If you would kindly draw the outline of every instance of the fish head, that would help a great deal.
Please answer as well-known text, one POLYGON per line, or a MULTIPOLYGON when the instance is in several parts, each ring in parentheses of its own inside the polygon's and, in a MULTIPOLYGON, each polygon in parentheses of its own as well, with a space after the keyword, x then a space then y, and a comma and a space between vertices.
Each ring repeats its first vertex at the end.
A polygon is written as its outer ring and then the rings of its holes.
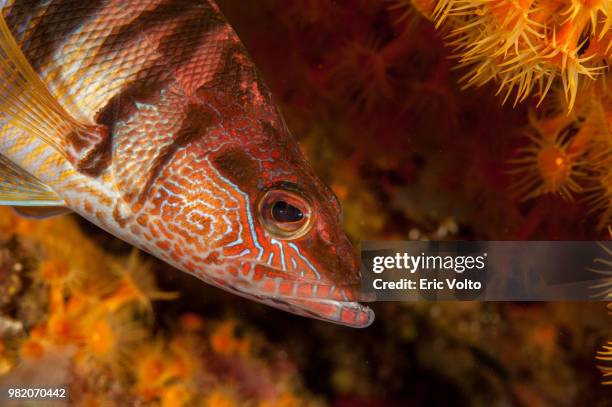
POLYGON ((235 237, 223 240, 216 248, 215 266, 212 270, 213 283, 243 296, 301 315, 356 327, 365 327, 372 323, 375 314, 367 307, 359 304, 361 281, 358 257, 342 226, 341 206, 333 191, 317 177, 279 114, 266 121, 257 116, 251 120, 251 136, 239 135, 231 138, 241 142, 229 142, 216 149, 208 159, 223 186, 224 191, 232 191, 233 207, 227 212, 236 215, 235 237))
MULTIPOLYGON (((333 192, 318 178, 262 85, 250 81, 253 86, 237 86, 232 92, 248 89, 244 95, 208 88, 199 89, 186 106, 171 147, 156 148, 152 156, 161 150, 163 158, 155 158, 147 168, 156 169, 154 178, 146 186, 146 204, 136 207, 155 218, 146 248, 160 258, 209 283, 234 293, 293 313, 355 327, 365 327, 372 323, 375 314, 367 307, 359 304, 361 283, 358 257, 342 227, 340 204, 333 192)), ((168 92, 163 96, 179 98, 164 108, 151 109, 140 103, 143 117, 161 112, 176 111, 183 99, 179 92, 168 92)), ((125 181, 118 189, 124 191, 139 187, 139 183, 128 181, 139 174, 133 167, 122 166, 117 158, 118 171, 125 173, 125 181)), ((130 146, 135 142, 130 132, 135 126, 126 126, 125 140, 130 146)), ((169 122, 166 117, 155 124, 155 128, 166 129, 169 122)), ((129 157, 134 163, 146 162, 147 156, 129 157)))

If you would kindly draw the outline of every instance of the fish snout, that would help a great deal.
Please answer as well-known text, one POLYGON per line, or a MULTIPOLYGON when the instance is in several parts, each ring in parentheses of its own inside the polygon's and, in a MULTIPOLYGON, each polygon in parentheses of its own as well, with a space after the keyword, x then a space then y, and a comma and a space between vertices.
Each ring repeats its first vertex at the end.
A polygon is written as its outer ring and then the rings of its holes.
POLYGON ((329 251, 333 253, 334 263, 326 265, 333 270, 334 280, 342 282, 342 285, 358 285, 361 283, 360 262, 357 254, 353 245, 346 234, 342 231, 336 232, 332 239, 327 231, 321 231, 319 234, 321 242, 327 246, 329 251))
POLYGON ((352 244, 344 232, 340 230, 332 233, 327 229, 322 228, 317 231, 318 239, 311 249, 313 256, 317 263, 316 267, 319 271, 315 298, 346 301, 358 301, 360 297, 362 280, 361 281, 360 262, 352 244))

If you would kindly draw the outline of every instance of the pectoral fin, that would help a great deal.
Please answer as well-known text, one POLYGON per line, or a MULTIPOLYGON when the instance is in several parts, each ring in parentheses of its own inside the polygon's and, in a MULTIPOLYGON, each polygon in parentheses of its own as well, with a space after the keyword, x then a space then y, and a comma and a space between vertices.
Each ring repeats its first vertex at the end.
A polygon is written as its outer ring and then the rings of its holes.
POLYGON ((90 171, 92 166, 99 165, 99 159, 95 156, 103 154, 108 140, 106 126, 83 123, 73 118, 52 94, 27 59, 10 31, 4 16, 0 12, 0 115, 3 115, 8 125, 18 127, 30 135, 38 138, 60 153, 79 170, 90 171))
POLYGON ((14 211, 21 216, 26 218, 39 219, 43 219, 51 217, 63 215, 71 212, 68 208, 64 207, 54 207, 52 206, 46 207, 22 206, 20 207, 13 207, 14 211))
POLYGON ((7 206, 23 206, 46 207, 53 207, 64 206, 64 201, 48 186, 13 163, 5 157, 0 154, 0 205, 7 206))

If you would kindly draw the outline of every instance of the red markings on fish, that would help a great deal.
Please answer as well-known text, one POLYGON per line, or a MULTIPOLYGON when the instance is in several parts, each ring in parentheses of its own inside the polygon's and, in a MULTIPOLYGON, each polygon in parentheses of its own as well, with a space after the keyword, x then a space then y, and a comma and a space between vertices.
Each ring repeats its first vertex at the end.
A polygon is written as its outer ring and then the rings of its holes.
MULTIPOLYGON (((41 2, 14 0, 3 11, 14 39, 0 37, 4 66, 23 70, 17 73, 0 70, 0 81, 19 77, 27 96, 36 90, 45 97, 31 98, 32 115, 21 117, 25 136, 33 138, 58 155, 58 175, 50 186, 67 205, 110 232, 189 273, 232 292, 294 313, 354 326, 366 326, 374 319, 371 311, 345 298, 353 299, 360 279, 355 254, 339 223, 340 207, 332 192, 317 178, 287 127, 257 69, 235 33, 212 0, 92 0, 84 3, 76 0, 52 0, 41 2), (6 59, 22 52, 27 63, 23 66, 6 59), (33 116, 53 119, 31 121, 33 116), (271 195, 275 202, 264 201, 271 195)), ((0 95, 0 114, 21 114, 5 103, 15 95, 0 95)), ((24 154, 13 154, 7 158, 19 161, 24 154)), ((28 162, 15 162, 27 169, 28 162)))

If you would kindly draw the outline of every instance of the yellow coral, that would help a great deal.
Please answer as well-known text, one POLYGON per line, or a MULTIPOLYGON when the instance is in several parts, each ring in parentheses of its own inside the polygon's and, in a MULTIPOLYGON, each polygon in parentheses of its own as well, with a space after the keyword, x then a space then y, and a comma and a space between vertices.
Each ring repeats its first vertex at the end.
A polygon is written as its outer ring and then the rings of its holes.
POLYGON ((197 345, 196 337, 188 334, 184 335, 177 335, 170 340, 169 347, 171 357, 170 361, 173 372, 183 382, 194 378, 199 372, 199 361, 193 356, 201 354, 201 346, 197 345))
MULTIPOLYGON (((606 346, 605 344, 597 354, 596 359, 607 363, 612 362, 612 341, 609 341, 606 346)), ((597 367, 601 370, 603 377, 603 384, 612 385, 612 366, 601 366, 601 365, 597 367)))
POLYGON ((141 261, 137 251, 133 250, 126 263, 120 272, 119 282, 117 288, 103 299, 105 304, 111 312, 115 312, 124 305, 133 302, 150 312, 152 300, 165 300, 172 299, 177 297, 177 293, 163 292, 157 289, 155 281, 149 269, 149 265, 141 261))
POLYGON ((162 407, 178 407, 186 405, 192 400, 193 396, 193 392, 189 390, 187 386, 181 383, 172 385, 165 390, 161 397, 160 403, 162 407))
POLYGON ((50 284, 57 284, 62 282, 69 275, 70 271, 69 265, 65 263, 66 262, 51 260, 42 261, 39 267, 39 271, 41 280, 46 282, 50 284))
POLYGON ((35 339, 28 339, 21 343, 20 348, 20 354, 23 358, 30 359, 40 359, 44 354, 44 348, 43 344, 39 341, 35 339))
POLYGON ((55 345, 66 345, 80 342, 81 335, 82 331, 79 322, 75 320, 65 313, 63 312, 58 312, 51 315, 47 323, 47 331, 48 337, 55 345))
POLYGON ((596 229, 605 229, 612 221, 612 100, 608 85, 612 76, 609 74, 596 83, 579 91, 576 105, 568 112, 567 102, 556 91, 537 109, 530 109, 528 137, 531 145, 518 150, 518 157, 511 161, 515 168, 509 172, 515 176, 515 191, 525 199, 548 193, 556 193, 566 199, 571 199, 580 193, 583 201, 589 204, 591 212, 598 212, 600 218, 596 229))
POLYGON ((527 134, 533 144, 518 151, 522 155, 510 162, 517 167, 509 172, 514 175, 517 180, 514 186, 516 193, 525 199, 548 193, 556 193, 569 200, 574 196, 572 195, 582 190, 576 178, 580 176, 580 155, 583 151, 575 151, 574 145, 568 136, 567 130, 564 128, 557 131, 552 138, 545 134, 527 134))
MULTIPOLYGON (((168 344, 162 337, 152 341, 146 342, 134 352, 136 382, 135 391, 146 400, 163 398, 167 389, 173 387, 175 383, 189 384, 191 380, 195 378, 199 368, 199 361, 196 356, 198 353, 193 343, 194 338, 188 338, 179 336, 171 339, 168 344)), ((179 391, 177 387, 175 396, 180 396, 179 391)))
POLYGON ((146 400, 152 400, 161 396, 168 381, 174 377, 175 372, 171 365, 164 348, 163 342, 160 339, 151 343, 147 343, 138 350, 135 356, 135 372, 136 382, 135 391, 146 400))
POLYGON ((603 172, 597 175, 595 181, 595 185, 587 189, 589 195, 587 199, 593 209, 600 211, 600 220, 598 224, 598 228, 601 229, 612 224, 612 162, 609 168, 602 170, 603 172))
POLYGON ((200 316, 196 314, 192 313, 184 313, 179 319, 180 324, 183 329, 189 332, 196 332, 201 330, 204 326, 204 322, 200 316))
POLYGON ((612 7, 608 0, 541 0, 438 0, 433 15, 438 27, 444 23, 450 29, 449 42, 455 49, 461 67, 469 67, 469 71, 462 79, 467 86, 480 86, 492 80, 499 82, 499 93, 503 94, 505 101, 514 90, 516 104, 534 93, 538 93, 541 101, 549 91, 556 79, 560 78, 569 110, 573 108, 581 81, 592 82, 603 74, 612 50, 610 45, 611 33, 612 7))
POLYGON ((211 336, 210 341, 213 351, 222 355, 234 355, 236 354, 246 356, 250 354, 251 343, 249 337, 237 337, 236 332, 237 322, 230 320, 219 325, 211 336))
POLYGON ((204 407, 235 407, 239 405, 231 392, 224 390, 217 390, 208 395, 204 403, 204 407))
POLYGON ((389 72, 389 68, 393 65, 395 54, 388 52, 389 45, 382 47, 374 40, 370 39, 369 41, 349 41, 341 48, 334 67, 330 75, 330 81, 336 90, 349 97, 353 98, 355 106, 366 111, 371 110, 380 100, 389 98, 393 93, 393 86, 389 72))
POLYGON ((98 305, 97 309, 91 309, 84 318, 79 350, 75 360, 84 363, 94 362, 110 367, 115 371, 125 368, 132 360, 131 356, 135 348, 145 339, 147 331, 142 322, 134 317, 128 309, 115 313, 109 312, 98 305))

